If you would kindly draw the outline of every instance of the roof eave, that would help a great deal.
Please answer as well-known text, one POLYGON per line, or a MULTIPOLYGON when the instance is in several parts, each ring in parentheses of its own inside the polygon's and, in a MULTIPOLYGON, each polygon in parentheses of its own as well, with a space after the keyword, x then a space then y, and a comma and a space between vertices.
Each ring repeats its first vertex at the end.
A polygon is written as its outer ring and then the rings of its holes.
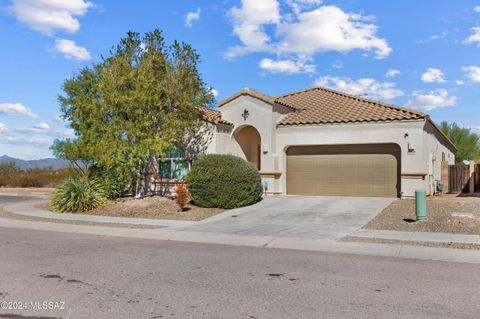
POLYGON ((244 95, 250 96, 259 100, 265 103, 272 105, 274 104, 274 98, 257 91, 252 89, 244 89, 240 91, 239 91, 216 104, 217 107, 221 107, 226 104, 244 95))
POLYGON ((430 122, 437 131, 446 139, 455 150, 456 151, 458 151, 458 148, 456 146, 444 132, 435 124, 429 115, 426 115, 428 116, 424 119, 429 122, 430 122))
POLYGON ((293 123, 283 123, 281 122, 277 123, 277 126, 298 126, 319 125, 328 125, 349 124, 355 124, 376 123, 382 123, 403 122, 416 122, 425 120, 422 118, 417 118, 415 119, 401 119, 379 120, 373 120, 367 121, 369 120, 361 121, 347 121, 325 122, 315 122, 293 123))

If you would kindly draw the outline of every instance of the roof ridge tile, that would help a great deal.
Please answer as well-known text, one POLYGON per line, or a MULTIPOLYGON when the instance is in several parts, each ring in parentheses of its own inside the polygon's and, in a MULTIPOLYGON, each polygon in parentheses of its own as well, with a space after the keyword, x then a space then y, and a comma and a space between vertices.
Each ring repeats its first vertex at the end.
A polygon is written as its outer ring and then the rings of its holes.
POLYGON ((282 105, 287 106, 301 110, 300 112, 290 113, 279 122, 279 125, 285 125, 303 123, 311 123, 315 124, 334 123, 386 121, 405 120, 414 120, 426 118, 426 114, 405 108, 382 102, 372 100, 327 88, 319 87, 311 88, 286 94, 281 96, 276 97, 275 102, 282 105))
POLYGON ((249 88, 245 88, 222 100, 216 104, 218 105, 216 106, 220 107, 243 95, 248 95, 258 99, 266 103, 271 104, 273 105, 275 101, 275 98, 271 96, 265 94, 253 89, 249 88))
POLYGON ((278 96, 276 98, 275 103, 278 99, 293 95, 297 95, 303 93, 311 91, 318 90, 331 93, 342 96, 359 101, 377 105, 382 106, 387 108, 418 115, 418 116, 423 117, 427 116, 427 114, 413 110, 414 109, 409 109, 391 104, 385 102, 377 101, 370 99, 354 95, 325 87, 318 86, 316 87, 312 87, 278 96))

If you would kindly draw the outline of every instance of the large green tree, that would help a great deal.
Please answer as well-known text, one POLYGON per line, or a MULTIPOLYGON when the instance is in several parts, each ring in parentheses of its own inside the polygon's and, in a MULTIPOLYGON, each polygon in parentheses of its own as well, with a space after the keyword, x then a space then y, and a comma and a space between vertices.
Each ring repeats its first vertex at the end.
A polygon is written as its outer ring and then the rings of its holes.
POLYGON ((174 42, 167 46, 160 31, 156 30, 142 36, 138 33, 131 32, 110 50, 110 55, 102 58, 101 62, 85 68, 64 83, 63 88, 64 94, 59 97, 61 107, 62 117, 68 121, 75 132, 76 138, 63 141, 56 141, 52 148, 58 157, 101 167, 106 171, 122 172, 131 176, 131 184, 136 190, 136 195, 142 197, 148 186, 148 177, 157 158, 171 145, 184 145, 188 143, 187 138, 196 134, 201 124, 200 107, 213 103, 212 91, 203 81, 198 70, 199 56, 191 46, 185 43, 174 42))
POLYGON ((461 163, 465 160, 473 160, 479 163, 480 159, 480 136, 474 133, 468 128, 463 128, 459 126, 455 123, 450 124, 446 122, 442 122, 440 125, 440 128, 445 135, 454 143, 457 148, 457 152, 455 157, 456 163, 461 163))

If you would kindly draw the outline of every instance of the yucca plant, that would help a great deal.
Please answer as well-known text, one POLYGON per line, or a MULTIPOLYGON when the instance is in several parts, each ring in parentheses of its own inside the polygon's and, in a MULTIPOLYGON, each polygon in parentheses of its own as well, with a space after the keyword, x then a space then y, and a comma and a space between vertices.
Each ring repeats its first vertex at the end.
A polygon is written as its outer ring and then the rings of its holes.
POLYGON ((54 211, 62 213, 77 213, 93 209, 104 203, 107 199, 106 191, 102 183, 96 179, 85 176, 79 176, 68 179, 56 188, 51 197, 51 205, 54 211))

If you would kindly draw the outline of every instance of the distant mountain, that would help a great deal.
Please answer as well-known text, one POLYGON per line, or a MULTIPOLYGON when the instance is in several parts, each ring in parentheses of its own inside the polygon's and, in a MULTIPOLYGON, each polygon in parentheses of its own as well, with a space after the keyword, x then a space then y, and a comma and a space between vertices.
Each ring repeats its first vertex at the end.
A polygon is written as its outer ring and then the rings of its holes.
POLYGON ((68 161, 61 160, 53 158, 49 158, 34 160, 24 160, 18 159, 4 155, 0 157, 0 163, 8 162, 12 162, 14 163, 23 170, 31 168, 51 168, 55 170, 65 167, 69 165, 68 161))

